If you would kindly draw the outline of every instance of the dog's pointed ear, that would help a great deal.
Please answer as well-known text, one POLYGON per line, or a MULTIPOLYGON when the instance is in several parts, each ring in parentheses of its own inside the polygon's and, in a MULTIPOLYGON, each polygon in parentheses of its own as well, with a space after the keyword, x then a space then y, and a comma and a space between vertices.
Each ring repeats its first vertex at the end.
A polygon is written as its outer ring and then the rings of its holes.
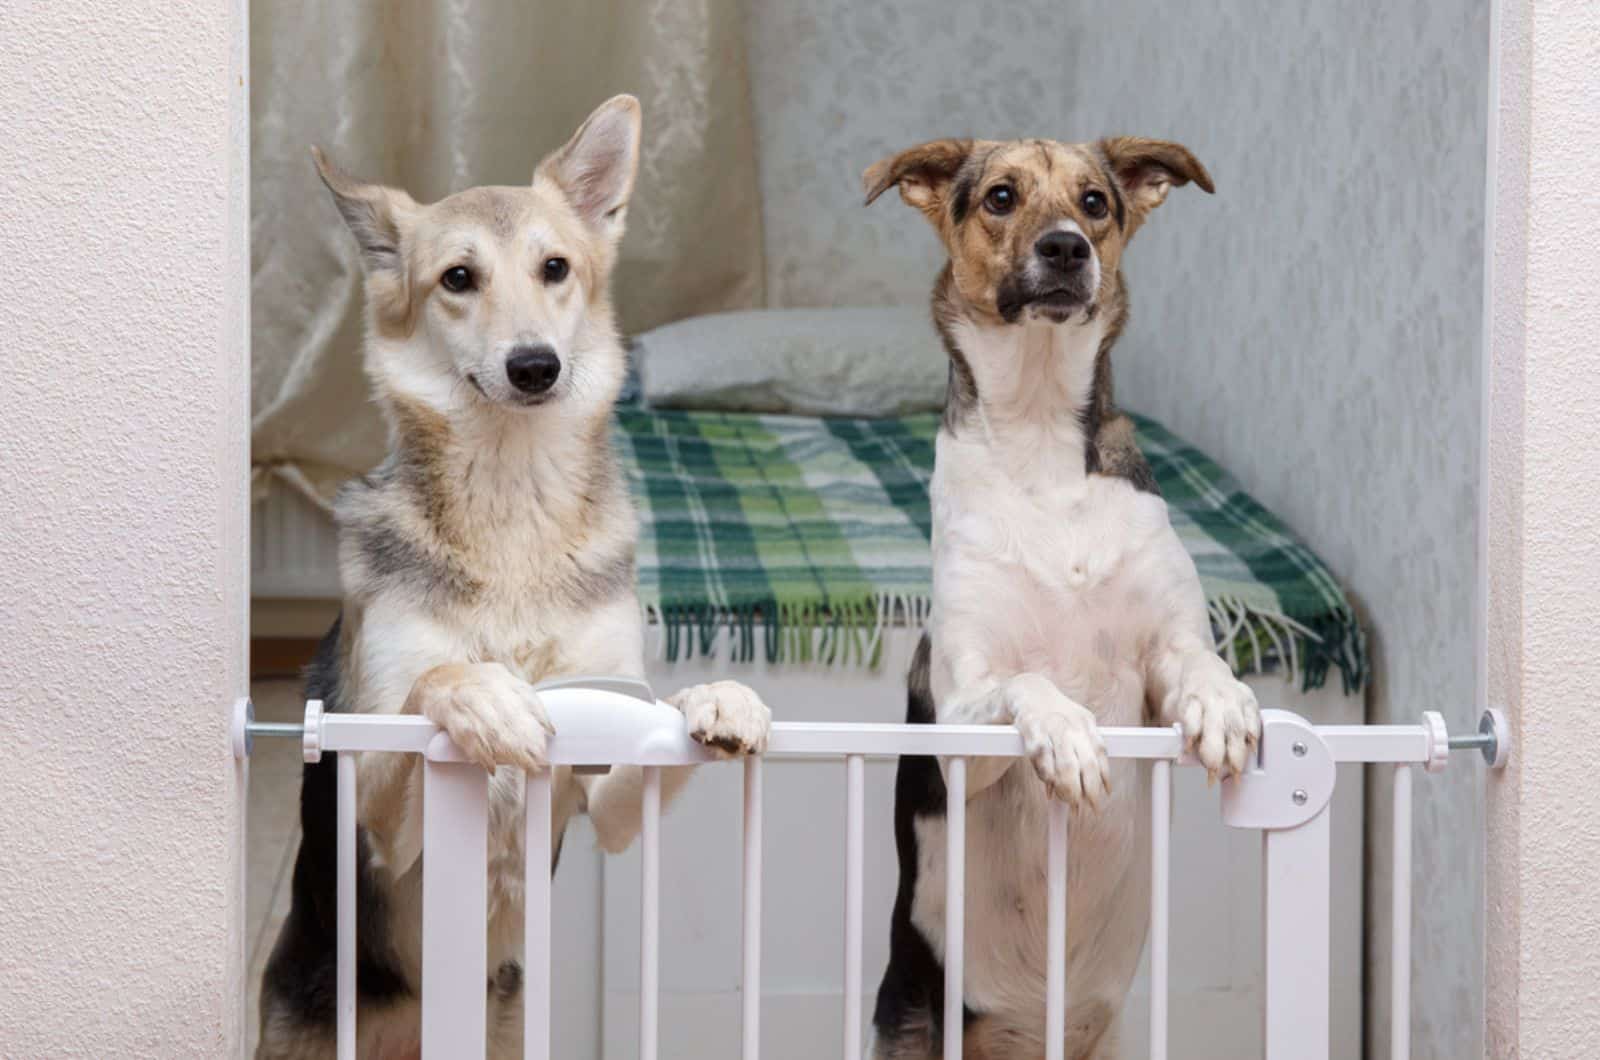
POLYGON ((891 186, 898 186, 902 200, 926 213, 936 224, 951 183, 972 151, 974 142, 969 139, 944 139, 921 144, 880 160, 867 168, 862 177, 866 203, 871 204, 891 186))
POLYGON ((545 177, 556 183, 583 220, 596 230, 614 237, 621 232, 638 167, 642 122, 640 103, 634 96, 623 94, 604 102, 586 120, 566 144, 542 161, 536 169, 535 180, 545 177))
POLYGON ((310 150, 319 174, 361 250, 363 262, 368 271, 403 271, 400 249, 403 227, 416 204, 406 192, 375 184, 365 183, 353 177, 328 159, 318 147, 312 146, 310 150))
POLYGON ((1214 193, 1214 186, 1207 170, 1187 148, 1174 142, 1137 137, 1115 137, 1100 140, 1099 147, 1129 203, 1131 214, 1129 232, 1138 227, 1153 209, 1162 203, 1171 187, 1185 185, 1192 181, 1208 193, 1214 193))

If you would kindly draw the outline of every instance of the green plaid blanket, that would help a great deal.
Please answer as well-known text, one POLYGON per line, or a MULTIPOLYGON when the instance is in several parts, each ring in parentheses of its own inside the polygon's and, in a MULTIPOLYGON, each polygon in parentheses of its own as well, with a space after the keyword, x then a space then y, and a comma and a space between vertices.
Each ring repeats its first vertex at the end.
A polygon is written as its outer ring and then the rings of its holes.
MULTIPOLYGON (((746 661, 762 650, 768 659, 873 665, 886 624, 924 622, 930 600, 928 480, 933 466, 936 413, 874 420, 624 409, 618 412, 618 441, 640 515, 639 585, 649 618, 663 627, 668 659, 727 650, 746 661)), ((1201 574, 1217 643, 1237 672, 1285 670, 1311 689, 1336 667, 1347 693, 1363 686, 1367 672, 1363 634, 1339 585, 1311 551, 1210 459, 1152 420, 1135 417, 1139 443, 1150 461, 1175 527, 1201 574)))

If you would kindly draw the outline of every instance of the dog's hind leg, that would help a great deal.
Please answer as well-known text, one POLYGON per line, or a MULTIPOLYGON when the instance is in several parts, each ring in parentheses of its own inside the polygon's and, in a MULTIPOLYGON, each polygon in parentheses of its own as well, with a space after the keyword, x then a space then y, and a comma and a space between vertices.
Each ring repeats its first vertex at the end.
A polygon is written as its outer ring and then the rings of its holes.
POLYGON ((933 1028, 930 1023, 915 1027, 904 1027, 887 1036, 874 1029, 869 1044, 868 1057, 872 1060, 937 1060, 942 1050, 935 1041, 933 1028))
POLYGON ((260 1036, 254 1056, 256 1060, 333 1060, 336 1056, 336 1043, 332 1028, 298 1024, 289 1019, 276 1016, 264 1007, 260 1027, 260 1036))
POLYGON ((524 996, 523 992, 524 978, 522 966, 517 961, 505 961, 490 978, 487 1011, 487 1060, 512 1060, 523 1055, 524 996))
POLYGON ((1067 1037, 1066 1056, 1080 1060, 1117 1060, 1121 1056, 1119 1012, 1105 1000, 1089 1000, 1073 1006, 1066 1012, 1067 1037))
MULTIPOLYGON (((595 830, 599 846, 608 853, 615 854, 625 851, 642 829, 643 770, 636 766, 614 766, 605 775, 577 777, 585 789, 587 813, 595 830)), ((663 810, 681 789, 694 767, 673 767, 661 769, 661 803, 663 810)))
MULTIPOLYGON (((1039 1024, 1006 1020, 987 1015, 970 1020, 963 1033, 963 1060, 1039 1060, 1046 1054, 1039 1024)), ((1109 1004, 1098 999, 1071 1006, 1066 1013, 1064 1055, 1070 1060, 1118 1060, 1120 1053, 1116 1013, 1109 1004)), ((922 1055, 938 1056, 941 1050, 935 1050, 922 1055)))
MULTIPOLYGON (((1012 1023, 1003 1022, 992 1017, 979 1017, 967 1025, 963 1033, 962 1052, 963 1060, 1043 1060, 1045 1044, 1040 1040, 1038 1027, 1022 1027, 1012 1023)), ((1067 1055, 1077 1060, 1077 1056, 1069 1051, 1067 1055)))

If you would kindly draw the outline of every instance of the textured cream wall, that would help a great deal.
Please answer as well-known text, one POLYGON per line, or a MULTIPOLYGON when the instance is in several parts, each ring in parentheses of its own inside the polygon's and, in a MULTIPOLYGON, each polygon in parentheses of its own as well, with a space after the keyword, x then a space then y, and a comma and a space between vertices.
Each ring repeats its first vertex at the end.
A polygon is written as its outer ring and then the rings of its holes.
POLYGON ((1594 747, 1600 732, 1593 698, 1600 683, 1600 625, 1596 621, 1596 586, 1600 584, 1600 482, 1593 469, 1600 446, 1600 385, 1596 357, 1600 334, 1600 240, 1600 6, 1589 0, 1504 0, 1499 9, 1496 143, 1487 444, 1488 686, 1490 700, 1510 708, 1520 743, 1508 773, 1491 781, 1488 802, 1486 1057, 1526 1059, 1600 1057, 1600 792, 1595 783, 1594 747))
MULTIPOLYGON (((1132 243, 1128 261, 1134 321, 1118 348, 1117 389, 1128 406, 1157 415, 1219 459, 1322 554, 1359 602, 1374 640, 1373 721, 1414 721, 1424 709, 1442 710, 1453 729, 1474 725, 1474 606, 1489 0, 1351 5, 1241 0, 1139 0, 1090 6, 1019 0, 929 5, 919 0, 760 0, 750 18, 770 297, 780 305, 925 301, 937 252, 925 223, 889 197, 868 210, 860 207, 859 171, 888 150, 934 135, 1044 135, 1077 140, 1115 132, 1165 136, 1188 142, 1213 171, 1217 196, 1179 189, 1132 243)), ((1416 868, 1427 889, 1415 912, 1415 1055, 1452 1058, 1476 1054, 1480 1024, 1482 772, 1466 766, 1416 784, 1416 868)), ((1371 1042, 1387 1041, 1388 784, 1372 793, 1371 1042)))
POLYGON ((225 705, 245 688, 248 269, 243 3, 191 4, 90 0, 78 3, 0 3, 0 358, 6 380, 0 388, 0 1055, 22 1057, 227 1056, 242 1042, 242 773, 230 756, 225 705))

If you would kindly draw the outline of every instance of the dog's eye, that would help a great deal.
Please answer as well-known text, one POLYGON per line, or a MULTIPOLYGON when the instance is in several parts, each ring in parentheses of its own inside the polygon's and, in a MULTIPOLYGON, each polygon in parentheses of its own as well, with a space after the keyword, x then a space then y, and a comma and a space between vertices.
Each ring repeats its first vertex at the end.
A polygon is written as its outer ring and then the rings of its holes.
POLYGON ((544 282, 548 284, 556 284, 564 280, 570 271, 567 259, 560 257, 552 257, 545 260, 542 267, 544 282))
POLYGON ((1015 206, 1015 192, 1010 186, 1002 184, 995 186, 988 191, 984 201, 986 209, 994 215, 1002 216, 1011 212, 1015 206))
POLYGON ((474 285, 474 276, 470 269, 464 266, 455 266, 448 269, 441 275, 440 280, 441 285, 451 292, 458 293, 471 289, 474 285))
POLYGON ((1089 190, 1082 195, 1080 202, 1082 209, 1091 217, 1097 219, 1104 218, 1108 212, 1108 204, 1104 195, 1096 190, 1089 190))

